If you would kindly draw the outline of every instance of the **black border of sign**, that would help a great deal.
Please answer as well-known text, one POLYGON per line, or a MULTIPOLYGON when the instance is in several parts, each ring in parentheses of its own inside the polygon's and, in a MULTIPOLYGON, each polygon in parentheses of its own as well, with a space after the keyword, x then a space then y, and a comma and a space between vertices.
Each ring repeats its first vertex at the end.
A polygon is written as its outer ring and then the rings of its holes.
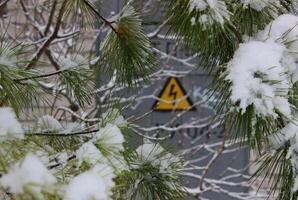
MULTIPOLYGON (((182 111, 195 111, 197 110, 195 106, 192 105, 194 105, 192 100, 191 100, 189 96, 186 97, 186 98, 193 107, 192 108, 187 110, 188 109, 162 109, 164 110, 155 109, 156 105, 159 101, 160 100, 155 100, 155 101, 151 109, 154 111, 159 112, 165 112, 182 111)), ((184 94, 185 97, 187 94, 186 90, 184 88, 177 77, 171 76, 173 77, 168 77, 165 83, 163 88, 160 93, 159 92, 158 98, 162 98, 161 97, 167 86, 172 78, 174 78, 178 84, 178 85, 181 89, 184 94)))

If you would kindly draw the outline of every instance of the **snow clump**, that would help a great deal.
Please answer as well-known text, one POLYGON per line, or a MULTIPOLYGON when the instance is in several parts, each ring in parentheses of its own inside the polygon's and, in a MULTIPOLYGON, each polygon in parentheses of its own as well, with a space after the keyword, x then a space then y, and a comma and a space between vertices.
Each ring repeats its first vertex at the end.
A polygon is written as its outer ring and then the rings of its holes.
POLYGON ((68 188, 67 188, 64 200, 108 200, 108 194, 105 192, 106 188, 104 181, 99 175, 92 172, 86 172, 79 175, 70 181, 68 188))
MULTIPOLYGON (((191 0, 190 2, 189 11, 191 12, 194 10, 205 13, 200 16, 199 21, 203 27, 205 27, 209 25, 211 25, 215 22, 219 23, 222 25, 226 22, 224 21, 229 21, 231 13, 229 12, 227 7, 224 1, 220 0, 191 0)), ((195 21, 193 17, 191 20, 194 25, 195 21)))
POLYGON ((95 145, 90 141, 85 143, 76 151, 76 156, 78 160, 79 164, 79 166, 84 162, 86 162, 93 165, 99 162, 103 159, 103 157, 101 153, 95 145))
POLYGON ((0 180, 0 185, 5 188, 9 188, 9 191, 15 194, 20 194, 24 192, 25 188, 30 189, 33 193, 37 195, 41 195, 42 188, 46 186, 47 187, 56 183, 56 179, 36 156, 32 154, 28 154, 22 162, 17 163, 9 170, 8 174, 4 175, 0 180))
POLYGON ((296 175, 295 180, 294 187, 293 185, 293 190, 296 191, 298 190, 298 139, 298 115, 296 114, 294 119, 293 121, 289 123, 277 133, 272 135, 269 139, 272 150, 275 151, 286 146, 288 146, 288 148, 286 158, 290 160, 292 167, 296 175))
POLYGON ((241 1, 244 5, 245 7, 249 7, 248 6, 257 11, 262 11, 264 8, 271 7, 274 5, 276 8, 276 6, 280 6, 280 2, 277 0, 241 0, 241 1))
POLYGON ((112 193, 111 190, 114 185, 113 179, 115 176, 113 172, 112 168, 107 165, 102 164, 98 164, 92 169, 77 176, 71 180, 67 188, 64 200, 109 200, 112 193))
POLYGON ((238 49, 235 53, 232 60, 228 64, 228 73, 227 78, 232 84, 232 90, 231 99, 235 104, 239 103, 239 107, 244 114, 248 106, 253 105, 258 116, 270 116, 276 118, 279 112, 290 119, 292 116, 291 106, 288 100, 288 93, 294 84, 298 79, 298 58, 297 54, 298 46, 298 17, 290 14, 286 14, 280 16, 267 26, 264 30, 259 32, 257 37, 240 45, 238 49))
POLYGON ((268 116, 278 117, 275 112, 276 108, 286 116, 290 116, 291 112, 290 105, 287 99, 287 95, 291 85, 287 75, 287 68, 285 60, 286 60, 285 53, 286 50, 284 46, 269 40, 264 42, 260 41, 250 41, 240 45, 239 49, 235 52, 233 59, 229 62, 228 67, 229 73, 227 77, 232 83, 232 89, 231 100, 235 103, 239 102, 239 106, 243 113, 244 113, 249 105, 254 105, 257 115, 268 116))
POLYGON ((135 163, 134 167, 138 168, 138 167, 142 165, 142 164, 149 163, 158 168, 159 168, 159 172, 162 173, 169 172, 173 166, 180 165, 181 163, 180 158, 166 151, 161 145, 152 143, 150 142, 146 142, 146 143, 137 148, 136 153, 137 151, 138 158, 135 162, 135 163))
POLYGON ((124 149, 123 145, 124 139, 123 135, 121 132, 121 131, 116 125, 108 123, 105 127, 100 128, 99 132, 97 133, 96 134, 93 140, 95 140, 95 142, 99 143, 116 151, 123 151, 124 149))
POLYGON ((0 109, 0 141, 2 141, 8 139, 23 139, 24 137, 24 131, 21 124, 17 121, 16 116, 12 109, 8 107, 3 107, 1 108, 0 109))

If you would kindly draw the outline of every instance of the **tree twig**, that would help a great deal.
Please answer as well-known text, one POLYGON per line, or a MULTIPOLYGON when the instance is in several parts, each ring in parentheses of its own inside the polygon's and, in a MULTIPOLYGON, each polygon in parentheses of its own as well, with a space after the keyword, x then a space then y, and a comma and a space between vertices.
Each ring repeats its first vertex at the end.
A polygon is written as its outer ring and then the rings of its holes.
MULTIPOLYGON (((53 32, 46 40, 34 55, 31 59, 31 60, 25 68, 26 70, 30 69, 34 67, 37 61, 38 61, 42 54, 45 50, 57 36, 58 34, 59 29, 61 25, 64 12, 67 1, 68 0, 64 0, 64 1, 59 11, 58 18, 57 16, 57 21, 53 32)), ((23 5, 23 3, 20 4, 23 5)))
POLYGON ((104 23, 105 24, 109 26, 116 34, 118 34, 117 30, 113 27, 112 22, 109 21, 98 12, 87 0, 84 0, 85 4, 101 19, 104 23))

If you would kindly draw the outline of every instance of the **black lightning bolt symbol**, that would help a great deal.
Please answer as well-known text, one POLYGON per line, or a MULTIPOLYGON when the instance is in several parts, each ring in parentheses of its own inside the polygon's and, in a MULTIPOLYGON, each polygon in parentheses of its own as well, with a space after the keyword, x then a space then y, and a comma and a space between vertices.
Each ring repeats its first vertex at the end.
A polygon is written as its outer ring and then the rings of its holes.
POLYGON ((174 92, 175 84, 172 84, 168 95, 170 96, 168 97, 173 97, 173 103, 171 104, 175 105, 176 102, 175 101, 177 97, 177 93, 175 90, 174 92))

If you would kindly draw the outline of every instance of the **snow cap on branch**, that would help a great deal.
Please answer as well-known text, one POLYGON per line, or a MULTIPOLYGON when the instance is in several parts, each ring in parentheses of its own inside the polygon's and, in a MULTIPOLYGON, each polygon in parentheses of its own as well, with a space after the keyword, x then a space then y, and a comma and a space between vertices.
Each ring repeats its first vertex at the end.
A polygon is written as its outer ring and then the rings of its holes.
POLYGON ((66 191, 65 200, 109 200, 112 193, 111 190, 114 185, 113 179, 115 176, 113 170, 109 165, 103 164, 97 164, 90 170, 79 175, 70 181, 66 191))
MULTIPOLYGON (((228 10, 226 4, 223 0, 190 0, 190 13, 194 10, 205 13, 206 14, 201 15, 199 22, 200 22, 202 26, 212 25, 214 22, 218 22, 222 25, 226 22, 224 21, 229 21, 231 13, 228 10)), ((194 24, 195 23, 194 18, 192 18, 192 23, 194 24)))
POLYGON ((64 200, 109 200, 108 195, 106 192, 106 186, 104 180, 97 174, 91 171, 90 171, 83 173, 74 178, 69 184, 68 188, 67 188, 64 200))
POLYGON ((23 139, 24 137, 24 132, 20 123, 17 121, 16 116, 12 109, 8 107, 2 107, 4 108, 0 108, 0 142, 1 140, 10 139, 23 139))
POLYGON ((76 156, 78 160, 79 164, 79 166, 84 162, 86 162, 93 165, 102 161, 104 157, 103 156, 96 146, 90 141, 82 145, 76 152, 76 156))
MULTIPOLYGON (((296 62, 298 61, 298 17, 294 15, 290 14, 285 14, 280 16, 267 26, 264 30, 260 32, 258 37, 262 40, 265 40, 269 38, 283 44, 287 47, 287 50, 292 57, 294 57, 296 62)), ((298 79, 298 71, 297 67, 289 70, 291 70, 294 74, 293 76, 293 80, 295 83, 298 79)))
POLYGON ((270 116, 277 117, 275 110, 278 110, 286 116, 290 116, 291 112, 290 105, 287 99, 288 92, 291 86, 289 78, 287 74, 289 68, 293 68, 293 66, 288 66, 289 63, 294 64, 294 62, 288 62, 288 60, 292 58, 286 55, 286 48, 282 45, 270 40, 264 42, 260 41, 250 41, 240 45, 239 49, 235 52, 233 59, 228 63, 228 71, 229 73, 227 77, 232 83, 232 89, 231 100, 235 103, 239 102, 239 106, 244 113, 249 105, 253 105, 258 115, 265 116, 270 116))
POLYGON ((191 1, 190 2, 190 11, 194 10, 195 9, 201 11, 203 11, 207 8, 208 4, 204 1, 206 0, 193 0, 191 1))
POLYGON ((148 162, 152 164, 154 166, 159 168, 161 173, 168 172, 166 171, 171 170, 172 165, 180 162, 180 159, 176 156, 170 153, 164 149, 161 145, 152 143, 150 142, 146 142, 146 143, 139 147, 138 147, 136 151, 138 155, 138 159, 136 162, 136 167, 148 162))
POLYGON ((258 0, 241 0, 241 1, 244 5, 246 7, 248 6, 257 11, 261 11, 265 8, 270 7, 273 5, 276 6, 280 6, 280 2, 277 0, 260 0, 262 1, 258 0))
POLYGON ((114 170, 110 165, 103 163, 98 163, 100 164, 96 164, 91 171, 94 173, 98 174, 103 179, 106 186, 105 188, 106 188, 105 192, 109 195, 113 194, 112 193, 111 190, 114 186, 115 184, 113 180, 116 176, 114 172, 114 170))
POLYGON ((120 129, 115 125, 109 123, 104 127, 99 130, 94 139, 104 145, 108 147, 112 147, 114 150, 119 151, 123 151, 124 149, 123 145, 124 139, 123 134, 122 134, 120 129))
POLYGON ((269 138, 270 144, 273 150, 280 150, 278 149, 283 148, 287 145, 287 153, 286 158, 290 160, 291 164, 292 167, 296 176, 293 187, 293 191, 297 191, 298 189, 298 115, 296 114, 293 120, 293 121, 290 122, 283 128, 277 133, 273 135, 269 138))
POLYGON ((298 45, 298 17, 290 14, 286 14, 278 17, 263 30, 258 33, 256 40, 249 41, 240 45, 239 49, 235 52, 233 59, 228 63, 229 74, 227 78, 232 82, 232 92, 231 99, 234 103, 239 102, 239 106, 244 113, 249 105, 253 105, 258 115, 277 117, 276 110, 277 110, 287 117, 291 117, 291 113, 290 104, 288 100, 288 93, 292 86, 298 79, 298 51, 297 53, 298 45))

